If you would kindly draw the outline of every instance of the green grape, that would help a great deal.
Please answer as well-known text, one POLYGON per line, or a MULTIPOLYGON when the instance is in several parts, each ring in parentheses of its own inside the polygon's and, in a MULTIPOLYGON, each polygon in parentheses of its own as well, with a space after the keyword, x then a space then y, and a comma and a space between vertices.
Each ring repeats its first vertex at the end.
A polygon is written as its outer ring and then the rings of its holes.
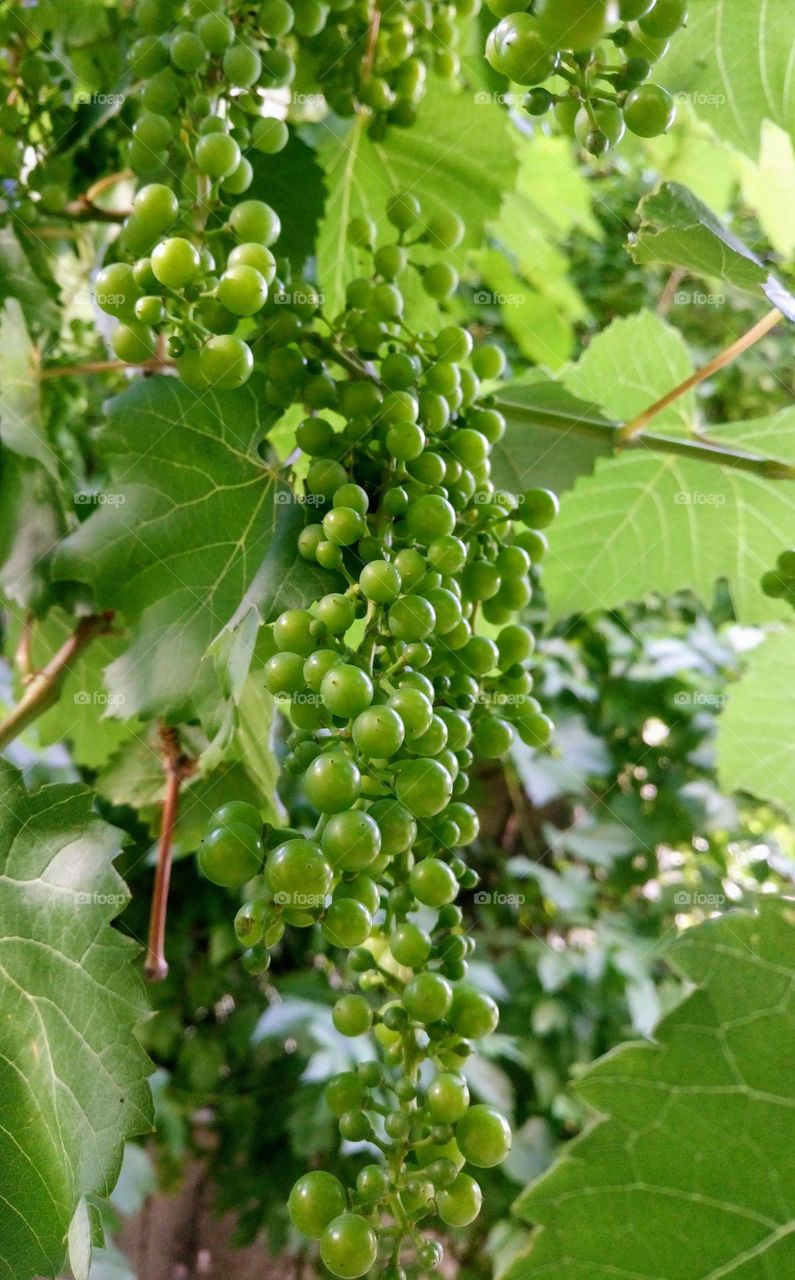
POLYGON ((425 1106, 432 1119, 439 1123, 456 1123, 469 1107, 469 1091, 465 1078, 457 1073, 446 1072, 437 1075, 429 1085, 425 1097, 425 1106))
POLYGON ((641 137, 655 137, 667 131, 674 122, 676 111, 673 99, 665 90, 654 84, 644 84, 633 90, 628 94, 623 108, 626 125, 630 131, 641 137))
POLYGON ((280 219, 273 209, 262 201, 254 200, 246 200, 234 207, 229 217, 229 226, 240 241, 258 244, 269 247, 278 239, 281 228, 280 219))
POLYGON ((422 860, 413 867, 409 877, 409 885, 414 895, 422 904, 438 908, 454 901, 458 891, 458 884, 456 878, 449 865, 436 858, 429 857, 422 860))
POLYGON ((465 1173, 459 1173, 449 1186, 436 1192, 436 1202, 439 1215, 443 1222, 452 1227, 464 1227, 473 1222, 478 1216, 482 1203, 482 1192, 477 1182, 465 1173))
POLYGON ((549 47, 579 51, 591 48, 602 38, 610 20, 611 0, 539 0, 536 8, 540 33, 549 47))
POLYGON ((640 29, 645 35, 655 39, 665 39, 673 35, 687 20, 687 0, 657 0, 652 8, 644 13, 638 15, 640 29))
POLYGON ((414 976, 406 985, 403 995, 403 1003, 407 1012, 412 1019, 421 1023, 432 1023, 444 1018, 450 1007, 452 1000, 452 988, 445 978, 435 973, 425 972, 414 976))
POLYGON ((320 837, 323 850, 335 872, 356 872, 364 870, 372 864, 381 852, 381 831, 372 814, 361 810, 353 810, 332 815, 328 820, 320 837))
POLYGON ((180 237, 172 237, 159 243, 154 249, 151 256, 152 271, 159 282, 168 288, 178 290, 193 282, 199 275, 201 268, 201 259, 197 248, 189 241, 180 237))
POLYGON ((256 268, 243 264, 230 266, 221 277, 217 291, 218 301, 235 316, 250 316, 261 310, 267 298, 268 290, 267 282, 256 268))
POLYGON ((486 57, 493 69, 520 84, 532 85, 540 83, 554 72, 557 56, 551 44, 542 33, 536 20, 527 13, 513 12, 501 20, 490 34, 486 46, 486 57))
POLYGON ((489 1168, 501 1163, 509 1153, 511 1146, 511 1132, 505 1117, 493 1107, 483 1104, 479 1104, 468 1109, 456 1124, 455 1137, 462 1154, 469 1163, 481 1168, 489 1168))
POLYGON ((347 1198, 342 1183, 334 1176, 324 1171, 317 1170, 303 1175, 293 1186, 288 1201, 288 1211, 293 1225, 305 1235, 312 1239, 319 1240, 329 1223, 345 1211, 347 1204, 347 1198))
POLYGON ((258 873, 262 862, 263 850, 259 834, 249 826, 236 822, 225 822, 206 837, 199 850, 198 859, 200 869, 203 875, 214 883, 229 888, 240 887, 258 873))
POLYGON ((495 1031, 499 1021, 499 1014, 496 1004, 490 996, 471 987, 462 986, 456 988, 450 1013, 450 1021, 457 1032, 468 1039, 479 1039, 495 1031))
POLYGON ((320 1242, 320 1254, 323 1262, 332 1275, 343 1280, 356 1280, 367 1273, 374 1264, 377 1256, 377 1238, 366 1219, 357 1214, 345 1212, 333 1219, 324 1230, 320 1242))
MULTIPOLYGON (((336 1001, 332 1011, 332 1018, 335 1028, 346 1037, 355 1037, 367 1033, 372 1023, 372 1010, 363 995, 345 995, 336 1001)), ((332 904, 330 911, 353 909, 362 905, 349 901, 332 904)))
POLYGON ((355 764, 339 750, 316 757, 306 772, 304 782, 307 798, 321 813, 336 813, 351 807, 359 796, 361 785, 360 773, 355 764))
POLYGON ((248 380, 253 369, 253 358, 250 347, 241 339, 230 335, 219 335, 209 339, 202 349, 200 358, 202 374, 208 385, 219 390, 232 390, 240 387, 248 380))
POLYGON ((390 951, 399 964, 412 968, 419 969, 425 964, 431 953, 431 940, 428 934, 418 926, 407 921, 397 927, 390 937, 390 951))

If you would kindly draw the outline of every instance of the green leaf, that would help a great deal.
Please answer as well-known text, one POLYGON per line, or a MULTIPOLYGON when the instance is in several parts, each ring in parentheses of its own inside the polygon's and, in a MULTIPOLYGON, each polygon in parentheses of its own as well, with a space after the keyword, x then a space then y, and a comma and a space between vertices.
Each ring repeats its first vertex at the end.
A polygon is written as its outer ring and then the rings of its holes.
MULTIPOLYGON (((581 399, 599 405, 618 421, 630 420, 668 391, 686 379, 693 371, 691 357, 680 334, 651 312, 641 312, 628 318, 617 320, 593 340, 578 363, 564 373, 562 380, 568 390, 581 399)), ((659 414, 654 421, 654 430, 688 434, 695 424, 695 400, 693 392, 688 392, 659 414)))
POLYGON ((638 231, 630 240, 630 251, 634 261, 640 265, 656 262, 683 268, 702 277, 720 279, 739 289, 751 292, 762 291, 774 305, 795 320, 795 300, 755 254, 726 228, 690 191, 676 183, 667 183, 642 201, 639 210, 642 220, 638 231))
POLYGON ((50 786, 28 796, 15 769, 0 765, 0 872, 0 972, 0 1083, 5 1121, 0 1132, 0 1164, 7 1193, 0 1198, 0 1268, 16 1280, 57 1274, 65 1257, 70 1224, 83 1196, 108 1195, 119 1172, 125 1137, 151 1128, 152 1114, 147 1078, 150 1066, 133 1032, 145 1009, 143 991, 131 963, 138 948, 109 924, 128 899, 126 889, 111 864, 119 849, 119 833, 92 814, 90 791, 78 786, 50 786))
POLYGON ((618 427, 594 405, 573 395, 560 383, 539 376, 526 385, 506 385, 500 392, 497 404, 506 419, 506 433, 492 451, 492 479, 498 488, 516 496, 532 486, 548 487, 559 493, 573 485, 578 476, 591 473, 598 458, 611 455, 613 433, 618 427), (602 438, 584 434, 582 426, 586 423, 604 432, 602 438))
POLYGON ((687 25, 676 33, 659 73, 668 89, 686 96, 697 112, 719 136, 756 159, 762 122, 766 117, 794 136, 795 132, 795 79, 792 75, 792 49, 795 44, 795 11, 790 0, 765 0, 765 4, 750 4, 745 0, 692 0, 687 25))
POLYGON ((795 689, 792 678, 795 661, 795 630, 789 628, 767 637, 748 657, 746 671, 737 684, 730 686, 727 704, 718 722, 717 748, 720 782, 727 791, 743 791, 772 802, 789 812, 795 810, 795 689))
POLYGON ((760 157, 757 165, 745 157, 739 157, 743 197, 755 212, 766 236, 775 250, 786 260, 790 260, 795 252, 795 219, 791 216, 795 204, 795 155, 791 138, 781 129, 769 122, 764 122, 762 129, 760 157))
POLYGON ((572 352, 574 341, 573 327, 562 314, 557 300, 533 288, 514 271, 502 253, 495 250, 484 250, 476 255, 477 269, 487 289, 475 291, 474 302, 480 305, 497 305, 506 328, 515 340, 520 351, 530 360, 554 370, 559 369, 572 352))
POLYGON ((658 1024, 654 1042, 624 1045, 606 1055, 587 1071, 576 1088, 601 1116, 517 1202, 517 1214, 538 1227, 527 1252, 508 1272, 509 1280, 608 1280, 619 1276, 666 1280, 789 1280, 795 1261, 795 1094, 792 1067, 795 1044, 795 903, 761 900, 758 914, 733 912, 689 930, 669 949, 671 963, 696 989, 658 1024))
MULTIPOLYGON (((205 657, 208 646, 232 618, 256 577, 258 595, 281 588, 270 576, 284 567, 269 561, 259 575, 284 507, 275 501, 280 477, 257 452, 272 420, 256 378, 239 391, 198 395, 175 378, 140 379, 112 403, 100 447, 109 476, 106 502, 61 545, 55 562, 58 576, 88 582, 105 607, 118 609, 133 623, 130 647, 108 670, 108 680, 124 716, 168 714, 175 719, 191 719, 198 712, 210 724, 220 715, 222 692, 213 660, 205 657)), ((294 592, 299 590, 300 568, 290 574, 294 592)), ((317 583, 309 570, 309 592, 317 583)))
POLYGON ((10 599, 26 607, 41 611, 49 595, 49 574, 50 556, 65 528, 63 511, 52 477, 37 463, 10 452, 0 453, 0 585, 10 599))
POLYGON ((497 215, 504 190, 512 188, 516 167, 511 126, 507 114, 494 104, 463 94, 455 95, 432 83, 411 130, 391 129, 383 142, 374 143, 367 137, 361 116, 344 134, 327 133, 318 150, 318 159, 325 172, 328 195, 317 248, 319 282, 330 315, 342 307, 345 284, 361 270, 361 254, 346 243, 347 226, 352 216, 366 215, 374 219, 380 235, 391 241, 395 236, 385 217, 385 205, 395 192, 409 191, 420 197, 425 214, 454 208, 466 222, 466 238, 450 258, 460 269, 467 249, 481 244, 484 225, 497 215))
MULTIPOLYGON (((763 595, 758 580, 791 538, 791 514, 795 485, 721 465, 645 449, 597 463, 593 475, 581 477, 563 502, 561 516, 549 532, 550 552, 545 564, 545 584, 553 616, 618 606, 656 592, 669 593, 688 587, 709 602, 718 578, 727 578, 738 617, 749 622, 781 618, 785 607, 763 595)), ((580 362, 564 375, 568 391, 597 403, 620 420, 629 419, 687 376, 692 369, 682 341, 657 317, 642 315, 615 323, 594 341, 580 362)), ((762 450, 791 463, 795 457, 795 411, 786 410, 771 418, 711 430, 712 437, 753 453, 762 450)), ((693 423, 693 397, 682 396, 654 421, 679 435, 693 423)))
POLYGON ((18 298, 28 326, 37 333, 58 331, 60 320, 58 308, 59 291, 51 273, 49 252, 44 249, 42 239, 20 226, 19 237, 10 225, 0 228, 0 304, 9 298, 18 298))

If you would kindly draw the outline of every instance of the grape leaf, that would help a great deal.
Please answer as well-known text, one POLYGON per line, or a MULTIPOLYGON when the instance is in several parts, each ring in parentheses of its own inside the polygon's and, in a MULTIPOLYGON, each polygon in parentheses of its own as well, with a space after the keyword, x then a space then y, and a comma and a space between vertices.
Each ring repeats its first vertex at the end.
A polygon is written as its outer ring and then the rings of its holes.
POLYGON ((329 131, 318 148, 318 159, 325 172, 328 194, 317 246, 319 280, 330 314, 342 307, 345 284, 360 271, 361 253, 346 242, 347 225, 353 216, 366 215, 374 220, 381 236, 395 237, 385 218, 386 203, 395 192, 409 191, 420 198, 425 214, 455 209, 466 222, 466 237, 460 247, 451 253, 451 261, 460 268, 466 248, 480 244, 484 225, 497 215, 503 192, 512 188, 516 165, 509 118, 495 103, 476 100, 480 96, 454 95, 432 83, 411 130, 391 129, 383 142, 373 142, 366 135, 361 116, 344 135, 329 131))
POLYGON ((686 931, 669 950, 671 965, 696 988, 658 1024, 654 1042, 619 1046, 588 1069, 576 1088, 600 1116, 516 1202, 517 1214, 538 1227, 526 1254, 516 1259, 505 1280, 606 1280, 617 1277, 647 1280, 789 1280, 795 1266, 795 1082, 792 1071, 795 1044, 795 903, 762 899, 757 914, 733 912, 686 931))
POLYGON ((150 1066, 133 1033, 146 1008, 143 992, 132 966, 136 945, 109 926, 127 900, 126 887, 110 864, 119 849, 119 833, 92 814, 90 791, 74 785, 48 786, 28 796, 15 769, 0 764, 0 863, 0 973, 0 1080, 4 1119, 0 1134, 0 1271, 16 1280, 57 1274, 64 1260, 70 1224, 82 1196, 107 1195, 119 1173, 125 1137, 151 1128, 152 1112, 147 1077, 150 1066))
POLYGON ((792 75, 792 50, 795 43, 795 9, 790 0, 765 0, 765 4, 750 4, 745 0, 691 0, 688 24, 677 32, 659 72, 667 88, 685 97, 718 135, 756 159, 762 122, 766 117, 795 135, 795 80, 792 75))
POLYGON ((751 292, 762 291, 768 299, 791 319, 795 319, 795 300, 756 254, 719 222, 710 210, 685 188, 676 183, 666 183, 660 189, 643 200, 639 208, 642 220, 638 231, 630 240, 630 252, 635 262, 640 265, 657 262, 684 268, 701 276, 720 279, 739 289, 751 292))
MULTIPOLYGON (((279 518, 289 509, 276 501, 280 478, 258 451, 272 420, 256 378, 239 391, 198 395, 174 378, 141 379, 111 403, 108 421, 98 444, 110 477, 104 503, 60 546, 55 560, 58 576, 88 582, 103 606, 120 610, 133 624, 129 649, 108 669, 108 681, 122 715, 167 713, 176 719, 190 719, 198 712, 210 723, 219 716, 222 694, 214 662, 205 656, 208 646, 232 617, 266 557, 279 518)), ((259 591, 270 590, 270 568, 257 578, 259 591)), ((312 599, 317 579, 310 573, 306 585, 312 599)), ((291 576, 296 594, 299 590, 300 567, 291 576)))
POLYGON ((769 636, 749 655, 747 670, 737 684, 730 686, 727 704, 719 719, 717 741, 719 773, 722 786, 728 790, 741 790, 775 803, 791 813, 795 807, 795 690, 792 679, 795 660, 795 630, 789 628, 769 636))
MULTIPOLYGON (((593 475, 581 478, 564 500, 560 517, 550 531, 545 583, 553 616, 614 607, 658 591, 666 593, 690 587, 704 600, 711 600, 717 578, 727 577, 738 617, 751 622, 783 617, 785 607, 763 595, 758 580, 791 538, 791 515, 795 484, 716 464, 645 449, 597 463, 593 475)), ((570 392, 599 404, 618 419, 628 419, 690 373, 691 366, 681 340, 658 318, 645 314, 615 323, 595 340, 580 362, 565 374, 564 383, 570 392)), ((795 458, 795 410, 786 410, 770 418, 711 430, 711 436, 741 450, 768 453, 791 464, 795 458)), ((692 422, 693 398, 684 395, 654 421, 679 433, 692 422)))
POLYGON ((495 250, 484 250, 476 255, 476 268, 487 289, 475 291, 474 300, 479 305, 496 304, 500 309, 503 323, 516 342, 520 351, 532 361, 554 370, 559 369, 572 353, 574 342, 573 327, 562 313, 557 300, 532 287, 515 272, 503 254, 495 250))
POLYGON ((597 458, 610 455, 612 450, 612 432, 618 428, 593 405, 574 396, 561 383, 539 376, 527 384, 507 385, 500 391, 497 406, 506 418, 506 430, 502 440, 493 447, 491 456, 492 478, 495 486, 515 496, 532 486, 548 487, 559 493, 572 486, 579 475, 591 473, 597 458), (582 431, 585 423, 597 426, 604 434, 600 439, 582 431))
POLYGON ((64 515, 53 479, 39 464, 14 453, 0 453, 0 585, 10 599, 33 609, 39 608, 45 600, 49 589, 50 556, 64 530, 64 515))

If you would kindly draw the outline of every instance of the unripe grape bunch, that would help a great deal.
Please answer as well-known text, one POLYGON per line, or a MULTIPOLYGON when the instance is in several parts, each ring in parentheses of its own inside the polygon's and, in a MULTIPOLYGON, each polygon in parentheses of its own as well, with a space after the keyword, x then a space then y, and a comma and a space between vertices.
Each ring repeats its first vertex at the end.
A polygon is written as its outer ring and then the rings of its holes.
POLYGON ((602 155, 621 141, 626 129, 643 138, 659 136, 673 125, 676 107, 669 92, 649 80, 654 65, 667 51, 671 38, 687 20, 687 0, 533 0, 522 8, 513 0, 486 0, 489 7, 499 20, 487 39, 486 57, 493 68, 519 85, 532 86, 524 104, 531 115, 541 117, 553 109, 561 126, 594 155, 602 155))
MULTIPOLYGON (((469 982, 468 961, 474 946, 456 897, 479 883, 463 852, 478 837, 478 816, 469 802, 469 774, 475 759, 498 760, 517 738, 539 749, 548 743, 552 726, 532 693, 533 634, 515 618, 531 599, 531 578, 558 504, 543 488, 512 496, 494 490, 489 454, 506 424, 483 389, 502 374, 504 359, 496 345, 474 347, 469 331, 451 323, 432 335, 416 335, 402 326, 403 295, 395 281, 408 267, 403 239, 423 223, 415 200, 402 194, 387 209, 399 243, 375 247, 372 227, 356 218, 349 231, 371 269, 348 285, 346 309, 333 326, 350 344, 300 376, 281 347, 270 367, 269 398, 301 403, 322 384, 334 388, 335 418, 316 411, 296 428, 310 518, 296 537, 299 556, 338 575, 336 586, 306 607, 285 610, 272 622, 264 681, 291 721, 285 764, 317 819, 314 827, 263 828, 258 809, 232 800, 214 814, 197 858, 206 878, 246 893, 234 923, 249 973, 265 972, 287 929, 308 929, 335 958, 342 985, 331 1014, 343 1036, 368 1037, 374 1056, 329 1081, 325 1098, 345 1141, 369 1144, 373 1157, 349 1188, 326 1171, 309 1171, 296 1182, 287 1206, 295 1228, 318 1244, 321 1259, 333 1275, 351 1280, 372 1270, 398 1280, 408 1265, 424 1274, 437 1268, 443 1251, 434 1235, 473 1222, 482 1202, 476 1171, 500 1164, 510 1150, 510 1127, 499 1110, 472 1101, 463 1068, 474 1042, 496 1030, 499 1013, 493 1000, 469 982), (344 358, 344 376, 333 382, 329 371, 344 358)), ((424 265, 426 289, 447 298, 455 283, 444 260, 424 265)), ((451 214, 432 225, 455 241, 463 230, 451 214)))
MULTIPOLYGON (((120 322, 110 340, 118 358, 137 365, 168 356, 190 386, 228 390, 244 385, 254 368, 252 349, 267 350, 262 333, 280 330, 272 320, 285 291, 287 264, 273 254, 281 230, 279 216, 265 201, 245 197, 254 175, 246 152, 277 153, 288 143, 288 125, 267 114, 260 90, 289 83, 296 69, 280 38, 307 27, 305 7, 316 0, 267 0, 260 6, 226 4, 221 0, 138 0, 134 13, 140 33, 128 52, 131 69, 142 78, 138 112, 127 151, 128 164, 143 181, 112 252, 117 260, 105 263, 94 284, 99 307, 120 322)), ((424 62, 405 53, 399 59, 394 50, 381 70, 414 76, 414 88, 398 110, 399 93, 383 87, 374 95, 349 85, 348 102, 368 101, 373 123, 399 117, 409 124, 408 99, 416 104, 424 79, 424 62)), ((443 21, 446 41, 455 38, 454 10, 431 6, 414 20, 436 48, 443 21)), ((340 27, 343 16, 349 25, 366 17, 359 8, 339 6, 335 30, 347 48, 360 51, 363 34, 340 27)), ((406 23, 402 8, 383 6, 381 34, 406 23)), ((369 89, 380 83, 379 40, 375 41, 366 69, 369 89)), ((335 54, 333 78, 353 75, 352 68, 335 54)), ((306 285, 301 296, 311 299, 312 289, 306 285)))

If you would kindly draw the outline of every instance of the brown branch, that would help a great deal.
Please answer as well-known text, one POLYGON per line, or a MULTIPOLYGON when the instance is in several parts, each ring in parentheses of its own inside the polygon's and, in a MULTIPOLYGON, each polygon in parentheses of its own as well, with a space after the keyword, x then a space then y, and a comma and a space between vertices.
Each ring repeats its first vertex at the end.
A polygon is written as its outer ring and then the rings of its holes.
POLYGON ((56 365, 46 367, 40 370, 40 375, 41 380, 71 376, 81 376, 98 373, 138 370, 145 372, 155 372, 174 367, 174 362, 155 357, 149 360, 136 364, 120 360, 99 360, 77 365, 60 366, 56 365))
POLYGON ((100 614, 87 616, 79 621, 73 633, 42 670, 30 677, 25 691, 17 704, 0 724, 0 749, 4 748, 37 718, 57 702, 71 663, 96 636, 110 633, 113 612, 105 612, 100 614))
POLYGON ((15 664, 21 675, 23 682, 28 683, 36 674, 32 659, 32 646, 36 620, 34 613, 27 612, 14 655, 15 664))
POLYGON ((371 14, 365 56, 363 62, 363 72, 362 79, 367 80, 371 78, 374 64, 377 43, 381 22, 381 10, 377 0, 371 14))
POLYGON ((675 298, 679 285, 687 273, 683 268, 674 268, 671 272, 659 299, 657 307, 657 314, 661 316, 667 315, 675 298))
POLYGON ((784 317, 777 308, 773 308, 768 314, 738 340, 677 386, 621 428, 619 435, 620 440, 624 442, 630 440, 640 432, 649 421, 689 390, 698 385, 727 365, 757 342, 784 317))
POLYGON ((147 979, 153 982, 164 980, 168 973, 168 964, 165 958, 165 940, 172 861, 173 836, 178 816, 181 782, 194 770, 195 762, 182 752, 177 730, 161 724, 160 731, 161 751, 166 779, 166 789, 162 812, 158 854, 150 916, 145 972, 147 979))

